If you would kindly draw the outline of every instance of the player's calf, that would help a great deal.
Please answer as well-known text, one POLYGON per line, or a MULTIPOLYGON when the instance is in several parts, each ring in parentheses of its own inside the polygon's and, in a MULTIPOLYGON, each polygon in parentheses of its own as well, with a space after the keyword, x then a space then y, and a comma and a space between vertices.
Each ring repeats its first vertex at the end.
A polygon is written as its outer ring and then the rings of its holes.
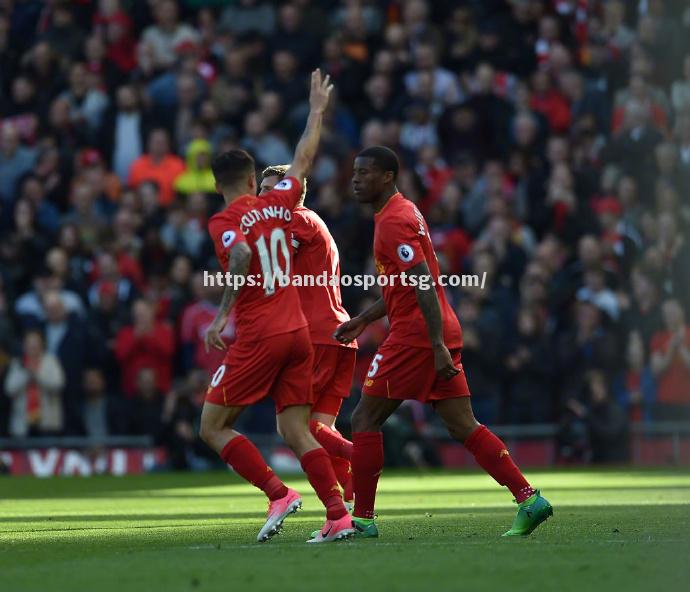
POLYGON ((346 439, 336 430, 330 427, 330 424, 312 418, 309 423, 310 432, 321 446, 326 449, 331 456, 340 458, 350 460, 352 453, 352 442, 346 439))
POLYGON ((293 490, 289 490, 285 485, 266 463, 258 449, 249 439, 232 429, 234 422, 242 411, 242 407, 225 407, 207 403, 203 407, 200 430, 200 438, 219 454, 220 458, 239 475, 265 493, 269 500, 269 510, 267 520, 257 537, 259 541, 265 541, 278 532, 286 516, 301 507, 301 497, 293 490))
POLYGON ((319 445, 309 431, 308 422, 309 406, 290 406, 283 410, 277 417, 277 422, 282 432, 285 436, 285 440, 299 458, 302 467, 309 481, 317 495, 327 510, 327 519, 336 520, 347 514, 328 453, 319 445))
POLYGON ((438 401, 434 406, 453 436, 463 442, 466 449, 472 454, 479 465, 501 485, 508 487, 520 508, 513 527, 505 536, 523 536, 529 534, 542 522, 553 513, 551 506, 529 483, 512 459, 505 443, 485 426, 478 423, 474 417, 469 396, 438 401))

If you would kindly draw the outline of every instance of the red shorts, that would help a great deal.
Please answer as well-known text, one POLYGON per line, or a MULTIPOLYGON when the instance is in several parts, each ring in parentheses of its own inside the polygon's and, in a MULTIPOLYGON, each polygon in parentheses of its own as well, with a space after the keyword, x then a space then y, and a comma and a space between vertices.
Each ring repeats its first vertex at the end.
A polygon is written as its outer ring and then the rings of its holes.
POLYGON ((461 349, 451 349, 450 352, 455 366, 461 368, 461 372, 447 382, 436 375, 432 349, 410 347, 399 344, 390 344, 383 342, 373 359, 366 376, 362 393, 369 396, 403 400, 412 399, 425 402, 461 397, 470 395, 461 361, 461 349))
POLYGON ((209 403, 225 406, 246 406, 256 403, 269 395, 274 400, 277 414, 292 405, 310 405, 314 402, 311 381, 313 362, 313 350, 308 329, 304 327, 293 332, 275 335, 263 340, 251 342, 235 342, 230 348, 223 362, 214 373, 205 398, 209 403))
POLYGON ((314 360, 312 385, 315 403, 312 409, 312 413, 322 413, 337 416, 344 398, 349 397, 353 379, 357 349, 339 346, 322 344, 314 344, 314 360))

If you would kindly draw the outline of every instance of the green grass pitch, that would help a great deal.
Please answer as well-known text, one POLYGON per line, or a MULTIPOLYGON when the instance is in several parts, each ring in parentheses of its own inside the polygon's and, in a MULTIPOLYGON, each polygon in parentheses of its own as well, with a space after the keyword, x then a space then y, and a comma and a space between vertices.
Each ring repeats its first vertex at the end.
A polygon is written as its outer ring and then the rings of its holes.
POLYGON ((196 474, 158 474, 120 478, 107 477, 39 480, 26 478, 0 478, 0 588, 3 592, 208 590, 230 592, 248 590, 293 591, 428 590, 585 591, 688 590, 690 579, 690 475, 689 471, 570 470, 527 473, 553 505, 556 514, 527 539, 500 539, 500 534, 509 527, 515 510, 507 490, 498 487, 488 476, 474 472, 384 473, 377 498, 381 538, 315 546, 304 544, 310 531, 321 526, 323 511, 305 481, 292 475, 285 480, 304 494, 304 510, 286 521, 283 533, 265 545, 254 542, 267 506, 261 494, 229 473, 196 474))

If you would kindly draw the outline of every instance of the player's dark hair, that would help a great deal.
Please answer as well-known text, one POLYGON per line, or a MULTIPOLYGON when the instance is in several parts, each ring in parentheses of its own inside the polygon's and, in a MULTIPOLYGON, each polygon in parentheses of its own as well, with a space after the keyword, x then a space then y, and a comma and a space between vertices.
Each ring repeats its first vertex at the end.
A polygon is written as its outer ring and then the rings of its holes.
POLYGON ((233 187, 255 172, 255 162, 252 156, 244 150, 238 149, 233 149, 218 155, 212 160, 211 167, 216 183, 222 187, 233 187))
MULTIPOLYGON (((283 165, 275 165, 269 166, 262 171, 262 180, 272 176, 277 176, 281 181, 291 166, 288 164, 283 165)), ((304 201, 306 195, 307 187, 307 179, 305 178, 302 184, 302 192, 300 200, 297 205, 302 205, 304 201)))
POLYGON ((356 156, 359 158, 372 158, 375 166, 384 172, 390 171, 393 172, 393 180, 396 181, 400 167, 398 158, 394 151, 384 146, 375 146, 364 149, 356 156))

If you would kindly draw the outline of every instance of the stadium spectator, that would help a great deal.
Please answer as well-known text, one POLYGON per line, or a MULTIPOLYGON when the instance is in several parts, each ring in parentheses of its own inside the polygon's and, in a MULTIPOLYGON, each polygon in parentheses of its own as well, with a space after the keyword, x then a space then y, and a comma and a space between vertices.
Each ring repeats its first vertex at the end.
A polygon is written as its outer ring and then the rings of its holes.
POLYGON ((0 198, 3 202, 3 214, 7 215, 8 208, 15 200, 15 194, 20 178, 33 168, 36 158, 36 151, 20 145, 19 135, 16 129, 10 125, 4 125, 0 130, 0 198))
POLYGON ((240 0, 239 2, 230 5, 224 8, 219 23, 219 27, 236 34, 240 34, 254 32, 269 37, 273 34, 275 27, 275 8, 268 3, 258 0, 240 0))
POLYGON ((161 205, 168 206, 172 202, 174 195, 173 188, 177 177, 183 173, 185 169, 183 161, 177 156, 170 152, 170 143, 168 133, 163 129, 153 129, 148 135, 147 152, 135 160, 132 164, 129 171, 128 184, 135 188, 146 181, 155 181, 159 188, 161 205))
POLYGON ((162 426, 163 399, 162 394, 157 385, 158 383, 155 370, 148 367, 141 367, 135 375, 136 379, 135 389, 129 402, 129 424, 128 433, 136 435, 149 435, 158 443, 161 436, 162 426))
POLYGON ((242 147, 251 152, 255 157, 260 168, 276 162, 288 162, 292 156, 286 142, 281 138, 268 130, 266 123, 258 111, 248 113, 244 122, 245 138, 242 143, 242 147))
POLYGON ((600 309, 596 303, 584 300, 579 302, 575 308, 574 321, 572 328, 560 336, 556 351, 558 372, 563 376, 563 394, 568 401, 584 388, 584 382, 587 372, 591 370, 601 370, 611 373, 620 365, 620 355, 616 335, 610 327, 610 321, 605 310, 600 309))
MULTIPOLYGON (((155 312, 153 307, 149 302, 139 299, 132 306, 133 323, 122 328, 116 335, 114 347, 115 354, 122 369, 121 388, 125 395, 131 398, 135 395, 141 369, 146 369, 153 374, 154 385, 161 392, 166 392, 170 389, 175 341, 172 329, 166 324, 155 320, 155 312)), ((150 377, 146 376, 147 389, 150 377)))
POLYGON ((191 372, 179 385, 175 386, 165 398, 161 419, 162 423, 161 440, 166 446, 170 454, 170 466, 176 470, 202 470, 211 467, 208 450, 197 437, 197 426, 201 411, 195 400, 199 392, 205 389, 208 380, 206 374, 191 372))
POLYGON ((31 330, 24 334, 21 356, 12 359, 5 378, 5 391, 12 401, 9 435, 16 437, 39 435, 59 435, 63 428, 63 415, 62 392, 65 382, 63 370, 57 358, 52 354, 45 352, 43 336, 39 331, 31 330))
POLYGON ((459 318, 463 319, 463 367, 468 375, 473 376, 473 407, 478 420, 484 423, 497 423, 501 417, 500 376, 495 370, 499 363, 501 351, 499 312, 489 299, 479 291, 470 293, 461 300, 457 313, 459 318))
POLYGON ((99 2, 97 11, 93 17, 93 29, 95 33, 105 40, 106 48, 106 56, 123 74, 131 72, 136 67, 136 59, 135 54, 136 44, 133 33, 133 22, 123 9, 119 0, 108 0, 99 2))
POLYGON ((176 58, 176 50, 185 43, 197 43, 199 39, 198 33, 188 24, 179 22, 179 14, 177 2, 173 0, 162 0, 154 4, 154 16, 156 24, 148 27, 143 31, 141 40, 152 47, 154 66, 160 70, 172 66, 176 58))
POLYGON ((161 240, 168 250, 174 250, 189 257, 196 262, 201 262, 208 244, 208 238, 205 225, 206 217, 206 202, 203 194, 192 194, 186 206, 174 205, 168 210, 166 220, 161 229, 161 240))
POLYGON ((132 164, 143 154, 148 123, 145 113, 140 104, 140 98, 135 87, 130 85, 123 85, 118 88, 114 107, 105 113, 102 127, 101 140, 100 144, 103 148, 106 160, 111 166, 113 171, 123 183, 127 182, 132 164))
POLYGON ((631 333, 636 333, 642 344, 645 359, 649 359, 649 346, 654 335, 663 328, 663 324, 660 305, 661 289, 661 282, 659 277, 642 266, 633 269, 631 278, 632 292, 632 297, 626 308, 623 319, 623 324, 631 333))
POLYGON ((554 358, 549 336, 546 330, 546 318, 533 308, 523 307, 518 312, 514 339, 509 346, 505 364, 508 371, 507 382, 509 386, 506 419, 509 423, 547 423, 553 419, 553 400, 554 358))
POLYGON ((5 116, 4 125, 14 127, 17 131, 21 141, 31 145, 35 142, 40 118, 45 116, 45 105, 41 105, 37 98, 35 85, 32 79, 25 75, 14 78, 11 85, 10 95, 2 106, 5 116))
POLYGON ((594 463, 622 463, 629 460, 629 439, 627 418, 623 409, 611 396, 605 374, 599 370, 592 370, 586 376, 584 390, 580 399, 573 398, 568 401, 568 407, 578 420, 583 422, 586 426, 588 438, 590 460, 594 463))
POLYGON ((31 206, 34 212, 36 225, 39 231, 43 234, 54 236, 57 232, 60 219, 60 215, 58 209, 52 202, 47 200, 44 186, 40 179, 34 175, 30 174, 23 178, 19 192, 19 200, 25 199, 31 206))
POLYGON ((683 78, 675 81, 672 86, 671 91, 671 99, 673 107, 677 113, 687 113, 690 109, 690 54, 687 54, 684 59, 683 64, 683 78))
POLYGON ((85 63, 75 63, 69 71, 69 89, 58 97, 63 100, 69 105, 69 113, 70 123, 76 128, 86 128, 88 139, 94 139, 101 125, 104 112, 107 108, 109 100, 106 94, 95 86, 94 81, 89 79, 89 75, 85 63))
POLYGON ((211 163, 212 147, 210 143, 203 139, 196 139, 189 143, 186 152, 186 170, 175 180, 175 190, 180 193, 187 195, 194 193, 205 193, 210 194, 215 193, 215 182, 210 164, 211 163))
POLYGON ((47 266, 41 266, 33 278, 33 288, 19 296, 15 303, 15 312, 24 328, 36 327, 46 319, 45 301, 46 294, 52 290, 59 291, 63 304, 69 313, 74 313, 82 319, 86 313, 82 300, 78 294, 64 287, 60 278, 51 272, 47 266))
POLYGON ((109 435, 108 408, 108 397, 106 389, 106 381, 101 371, 97 368, 88 368, 84 370, 82 387, 84 395, 83 410, 83 422, 86 435, 90 438, 96 440, 102 440, 109 435))
POLYGON ((661 305, 665 329, 656 333, 653 337, 650 346, 652 354, 651 359, 651 368, 658 382, 657 396, 654 411, 655 418, 663 420, 680 420, 690 418, 690 394, 687 387, 690 382, 690 327, 686 325, 685 313, 678 300, 671 299, 666 301, 661 305))
POLYGON ((650 421, 652 417, 653 406, 656 395, 656 385, 653 373, 650 366, 648 352, 643 339, 639 332, 633 331, 629 336, 627 354, 627 369, 624 379, 623 391, 621 399, 628 409, 628 417, 631 422, 650 421))
POLYGON ((285 2, 278 8, 278 25, 274 34, 269 40, 271 51, 276 54, 286 52, 294 57, 304 70, 306 65, 316 63, 318 58, 319 44, 315 36, 306 31, 302 11, 296 2, 285 2))
POLYGON ((75 21, 74 14, 69 2, 61 1, 51 3, 43 16, 44 22, 38 25, 41 32, 40 39, 46 41, 52 50, 58 55, 63 55, 72 60, 79 58, 82 49, 84 37, 84 33, 75 21))
MULTIPOLYGON (((290 105, 294 105, 304 100, 304 83, 302 79, 299 75, 299 67, 300 63, 296 55, 286 50, 277 50, 272 57, 272 70, 266 77, 264 82, 266 90, 277 92, 283 100, 283 104, 290 105)), ((247 97, 248 105, 251 97, 247 97)))

